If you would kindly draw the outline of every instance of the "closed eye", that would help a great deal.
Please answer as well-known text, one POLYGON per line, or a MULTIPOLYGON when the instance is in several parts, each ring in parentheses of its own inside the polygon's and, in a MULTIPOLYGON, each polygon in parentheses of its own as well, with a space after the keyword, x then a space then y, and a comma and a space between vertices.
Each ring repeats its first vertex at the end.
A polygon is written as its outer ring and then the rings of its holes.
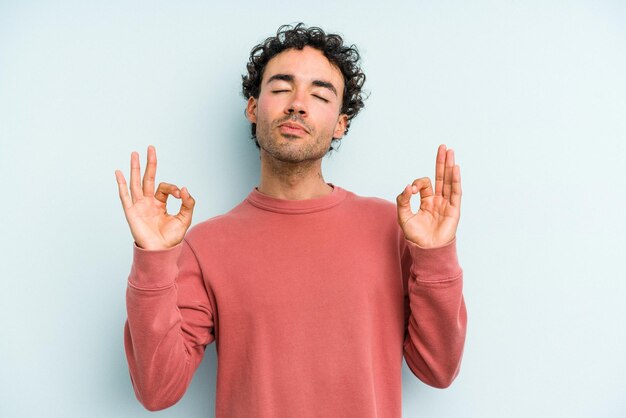
POLYGON ((323 101, 324 102, 328 103, 330 101, 318 95, 312 95, 315 97, 323 101))
POLYGON ((288 92, 290 90, 273 90, 272 93, 288 92))

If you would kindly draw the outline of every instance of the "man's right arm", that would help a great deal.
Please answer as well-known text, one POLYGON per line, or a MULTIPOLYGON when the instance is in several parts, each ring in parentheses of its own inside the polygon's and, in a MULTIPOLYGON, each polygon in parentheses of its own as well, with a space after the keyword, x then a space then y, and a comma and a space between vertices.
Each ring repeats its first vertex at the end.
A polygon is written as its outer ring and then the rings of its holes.
POLYGON ((129 187, 121 170, 115 172, 121 203, 135 243, 132 269, 129 277, 127 291, 127 306, 128 318, 125 328, 125 347, 133 386, 140 402, 149 410, 158 410, 172 405, 182 397, 202 357, 205 345, 213 341, 213 315, 198 262, 185 237, 185 233, 190 226, 195 202, 186 188, 179 188, 172 184, 160 183, 155 193, 155 182, 157 162, 155 147, 148 146, 146 171, 142 180, 139 159, 137 152, 131 153, 131 170, 129 187), (170 195, 182 200, 178 214, 172 215, 167 213, 167 200, 170 195))
POLYGON ((138 400, 149 410, 160 410, 175 404, 184 394, 203 356, 205 346, 214 340, 212 310, 209 296, 206 291, 197 259, 186 240, 171 249, 151 251, 134 246, 133 263, 129 277, 126 297, 128 318, 124 331, 125 348, 132 382, 138 400))

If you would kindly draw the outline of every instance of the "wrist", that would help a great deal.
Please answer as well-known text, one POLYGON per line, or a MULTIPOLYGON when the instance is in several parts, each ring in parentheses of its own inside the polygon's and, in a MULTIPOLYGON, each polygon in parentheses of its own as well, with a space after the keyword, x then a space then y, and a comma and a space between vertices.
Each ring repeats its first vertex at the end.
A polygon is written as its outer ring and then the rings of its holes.
POLYGON ((421 249, 435 249, 445 247, 451 244, 455 241, 456 237, 457 236, 453 236, 452 238, 448 240, 437 241, 433 241, 426 243, 416 240, 408 238, 405 239, 421 249))

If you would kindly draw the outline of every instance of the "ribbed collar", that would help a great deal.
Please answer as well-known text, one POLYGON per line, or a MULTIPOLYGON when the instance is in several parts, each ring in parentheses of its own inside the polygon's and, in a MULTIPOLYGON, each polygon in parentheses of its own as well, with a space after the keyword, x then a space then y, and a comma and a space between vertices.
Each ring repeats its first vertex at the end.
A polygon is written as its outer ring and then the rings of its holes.
POLYGON ((328 209, 337 205, 343 201, 347 194, 346 190, 332 184, 327 183, 333 187, 333 191, 327 195, 319 198, 300 200, 288 200, 275 198, 264 194, 258 191, 256 186, 246 199, 252 205, 260 209, 278 213, 293 214, 303 214, 321 211, 328 209))

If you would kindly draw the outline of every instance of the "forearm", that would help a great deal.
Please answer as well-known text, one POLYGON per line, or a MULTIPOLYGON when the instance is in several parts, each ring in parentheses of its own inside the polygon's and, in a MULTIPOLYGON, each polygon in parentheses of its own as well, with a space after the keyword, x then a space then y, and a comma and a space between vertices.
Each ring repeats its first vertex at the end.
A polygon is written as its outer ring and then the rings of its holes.
POLYGON ((412 261, 408 286, 410 314, 408 321, 408 327, 404 345, 404 352, 407 363, 415 375, 429 385, 442 388, 450 385, 458 373, 461 361, 465 339, 467 316, 462 290, 463 275, 456 256, 456 242, 454 241, 444 247, 433 249, 422 249, 412 244, 408 243, 412 261))
POLYGON ((177 262, 182 249, 182 244, 174 249, 162 251, 145 251, 135 247, 133 265, 129 278, 126 297, 128 318, 124 331, 125 347, 131 377, 137 398, 149 410, 163 409, 176 403, 184 393, 202 356, 204 347, 184 338, 182 315, 177 305, 178 297, 178 287, 175 281, 179 273, 177 262))

